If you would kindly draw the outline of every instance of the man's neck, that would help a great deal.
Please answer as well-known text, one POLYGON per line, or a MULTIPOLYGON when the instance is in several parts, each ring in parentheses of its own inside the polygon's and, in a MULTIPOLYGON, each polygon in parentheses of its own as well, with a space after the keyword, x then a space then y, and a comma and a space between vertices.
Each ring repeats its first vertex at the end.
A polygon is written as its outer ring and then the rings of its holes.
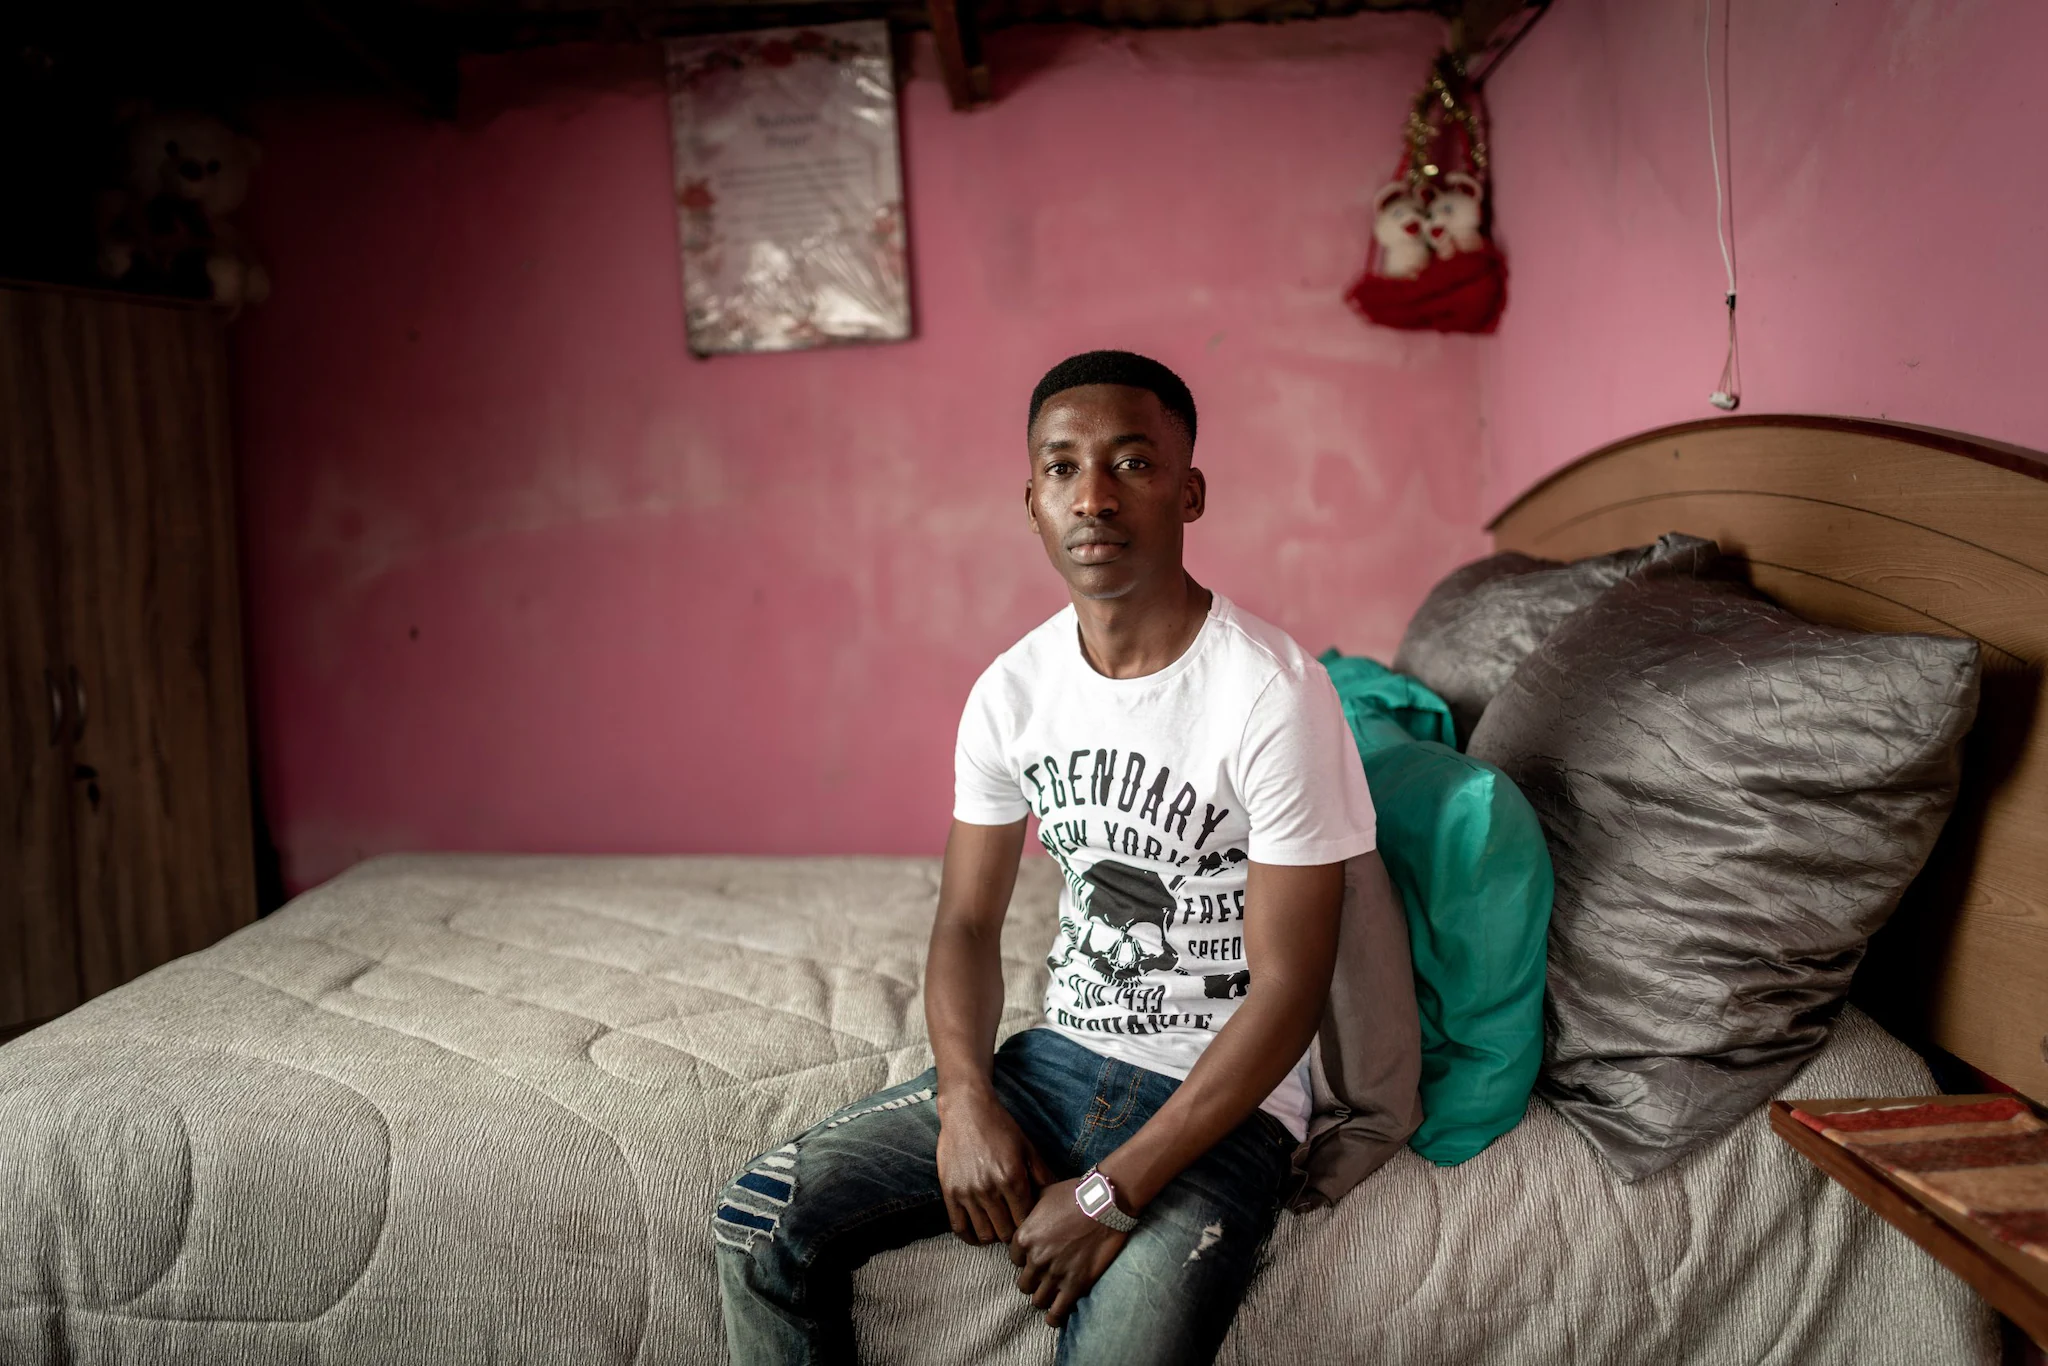
POLYGON ((1084 659, 1099 673, 1116 680, 1142 677, 1167 668, 1191 647, 1210 609, 1213 595, 1184 572, 1155 593, 1107 600, 1074 598, 1084 659))

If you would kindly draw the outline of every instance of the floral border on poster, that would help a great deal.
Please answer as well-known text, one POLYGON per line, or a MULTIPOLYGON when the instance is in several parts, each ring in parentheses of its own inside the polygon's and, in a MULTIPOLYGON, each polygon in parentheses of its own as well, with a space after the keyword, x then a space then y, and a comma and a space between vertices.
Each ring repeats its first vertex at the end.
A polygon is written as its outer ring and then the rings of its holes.
POLYGON ((719 71, 740 71, 754 65, 776 69, 789 67, 800 57, 820 57, 829 62, 841 63, 864 54, 861 46, 813 28, 796 30, 789 38, 759 38, 751 34, 734 35, 680 63, 670 65, 671 86, 693 87, 706 75, 719 71))

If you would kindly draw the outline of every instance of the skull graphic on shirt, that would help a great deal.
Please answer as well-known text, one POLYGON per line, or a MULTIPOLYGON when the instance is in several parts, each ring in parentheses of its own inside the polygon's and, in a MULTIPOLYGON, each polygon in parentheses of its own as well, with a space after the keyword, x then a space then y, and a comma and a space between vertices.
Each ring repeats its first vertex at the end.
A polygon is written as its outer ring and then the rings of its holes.
POLYGON ((1166 940, 1166 915, 1175 906, 1173 897, 1157 874, 1110 860, 1099 860, 1080 876, 1086 890, 1085 919, 1079 926, 1068 926, 1069 938, 1050 965, 1056 969, 1078 956, 1087 960, 1104 980, 1119 985, 1132 984, 1148 973, 1176 970, 1180 957, 1166 940))

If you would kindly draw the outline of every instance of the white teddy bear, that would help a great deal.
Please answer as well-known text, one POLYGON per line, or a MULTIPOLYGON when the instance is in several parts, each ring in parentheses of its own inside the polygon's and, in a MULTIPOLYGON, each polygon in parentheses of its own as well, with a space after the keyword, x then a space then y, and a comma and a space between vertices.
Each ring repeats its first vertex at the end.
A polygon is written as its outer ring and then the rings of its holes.
POLYGON ((1397 181, 1384 187, 1375 198, 1374 238, 1380 249, 1376 274, 1395 279, 1412 279, 1419 276, 1431 258, 1431 249, 1425 238, 1427 211, 1405 182, 1397 181))
POLYGON ((1427 236, 1430 247, 1438 257, 1447 258, 1455 254, 1478 250, 1485 244, 1481 230, 1483 188, 1477 178, 1462 172, 1453 172, 1441 177, 1427 211, 1427 236))
POLYGON ((126 186, 101 196, 99 270, 105 278, 152 290, 202 295, 233 308, 264 302, 270 291, 269 276, 227 216, 246 199, 249 173, 260 159, 260 147, 219 120, 190 112, 143 110, 132 119, 128 129, 126 186))

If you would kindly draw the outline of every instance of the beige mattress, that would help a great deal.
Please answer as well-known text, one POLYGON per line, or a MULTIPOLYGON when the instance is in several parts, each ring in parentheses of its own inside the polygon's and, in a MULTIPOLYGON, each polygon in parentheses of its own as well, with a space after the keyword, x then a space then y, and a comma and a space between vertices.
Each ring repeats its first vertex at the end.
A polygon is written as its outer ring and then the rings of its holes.
MULTIPOLYGON (((329 1363, 707 1363, 723 1359, 708 1221, 715 1190, 748 1159, 843 1103, 926 1068, 919 980, 937 868, 928 860, 605 859, 403 856, 371 861, 209 950, 168 965, 0 1049, 0 1363, 329 1363)), ((1537 1363, 1991 1362, 1990 1314, 1967 1288, 1768 1135, 1761 1116, 1659 1178, 1623 1186, 1540 1104, 1518 1130, 1466 1166, 1438 1170, 1406 1153, 1331 1211, 1283 1218, 1223 1358, 1226 1362, 1537 1363)), ((1050 1362, 1054 1339, 1010 1286, 1003 1252, 936 1240, 877 1258, 856 1281, 865 1358, 881 1363, 1050 1362)), ((1903 1095, 1932 1089, 1913 1053, 1852 1010, 1789 1094, 1903 1095)), ((1054 878, 1042 859, 1028 866, 1003 940, 1009 1031, 1032 1022, 1053 929, 1054 878)))

